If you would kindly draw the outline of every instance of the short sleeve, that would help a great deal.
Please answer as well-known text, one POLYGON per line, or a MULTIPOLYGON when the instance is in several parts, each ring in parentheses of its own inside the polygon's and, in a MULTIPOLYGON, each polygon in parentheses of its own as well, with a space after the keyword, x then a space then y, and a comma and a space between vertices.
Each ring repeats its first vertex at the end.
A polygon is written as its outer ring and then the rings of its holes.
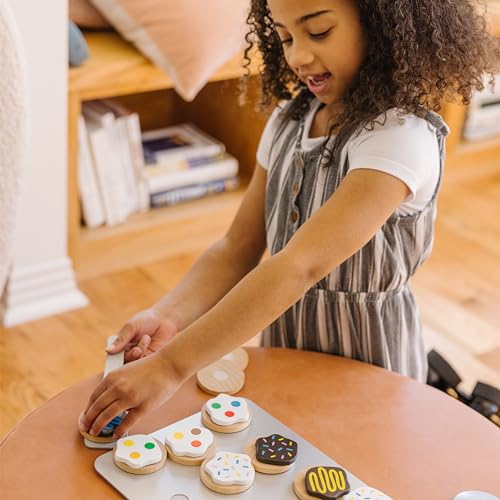
POLYGON ((430 177, 436 174, 436 165, 439 165, 439 148, 434 127, 426 120, 411 114, 399 116, 394 108, 387 112, 385 123, 381 117, 373 130, 364 130, 347 144, 347 150, 350 170, 365 168, 381 171, 397 177, 408 186, 411 193, 410 200, 414 199, 420 189, 425 186, 430 177))
POLYGON ((261 136, 257 150, 256 160, 266 170, 268 169, 270 160, 270 153, 273 140, 279 127, 282 122, 284 113, 283 112, 283 106, 277 106, 273 111, 266 124, 261 136))

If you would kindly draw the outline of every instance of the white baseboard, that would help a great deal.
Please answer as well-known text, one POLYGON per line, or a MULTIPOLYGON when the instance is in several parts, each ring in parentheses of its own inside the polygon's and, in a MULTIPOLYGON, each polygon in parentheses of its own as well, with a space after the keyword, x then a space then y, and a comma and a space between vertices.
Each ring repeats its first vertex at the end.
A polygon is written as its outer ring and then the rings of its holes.
POLYGON ((86 296, 78 289, 73 272, 71 260, 65 257, 38 265, 19 269, 14 268, 9 278, 0 307, 0 321, 4 327, 9 327, 51 315, 86 306, 89 302, 86 296))

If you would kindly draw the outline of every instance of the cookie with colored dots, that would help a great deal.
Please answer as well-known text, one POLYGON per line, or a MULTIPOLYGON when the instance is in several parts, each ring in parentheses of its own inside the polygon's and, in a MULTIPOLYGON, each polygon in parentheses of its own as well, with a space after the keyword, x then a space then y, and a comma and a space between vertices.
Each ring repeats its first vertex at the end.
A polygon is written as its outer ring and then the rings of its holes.
POLYGON ((243 371, 247 368, 249 360, 249 356, 245 349, 240 347, 230 353, 226 355, 220 359, 230 361, 239 366, 243 371))
POLYGON ((173 461, 185 465, 200 465, 204 459, 212 456, 215 452, 214 438, 211 431, 204 428, 193 426, 180 425, 173 428, 166 433, 165 441, 168 457, 173 461))
POLYGON ((221 394, 216 397, 206 402, 201 411, 202 423, 211 430, 222 433, 231 433, 238 432, 248 427, 251 421, 251 413, 244 398, 238 398, 225 394, 221 394))
POLYGON ((94 436, 88 433, 89 432, 80 431, 80 434, 87 439, 95 443, 109 443, 114 442, 113 435, 114 431, 121 423, 125 417, 127 413, 123 413, 116 417, 103 428, 98 436, 94 436))
POLYGON ((213 458, 207 459, 203 462, 200 468, 200 476, 201 480, 206 487, 216 492, 226 494, 234 494, 243 492, 251 487, 255 478, 255 471, 249 456, 239 453, 235 453, 224 451, 219 451, 213 458))
POLYGON ((247 444, 244 451, 250 456, 253 464, 256 471, 266 474, 279 474, 285 472, 290 469, 293 465, 297 456, 298 445, 295 441, 277 434, 259 438, 247 444))
POLYGON ((166 463, 167 453, 165 447, 157 440, 149 436, 138 434, 122 438, 118 440, 114 449, 113 460, 117 467, 126 472, 139 475, 148 474, 155 472, 163 467, 166 463))
POLYGON ((294 481, 294 491, 298 498, 302 500, 314 500, 318 498, 324 500, 334 500, 342 498, 350 492, 350 485, 347 478, 347 473, 342 469, 338 467, 324 466, 318 466, 300 472, 296 477, 294 481))
POLYGON ((200 388, 209 394, 216 395, 221 393, 234 394, 238 392, 244 387, 245 377, 243 370, 233 362, 222 359, 212 364, 197 372, 197 382, 200 388))
POLYGON ((368 487, 361 487, 350 493, 345 497, 341 500, 392 500, 392 498, 374 488, 368 487))

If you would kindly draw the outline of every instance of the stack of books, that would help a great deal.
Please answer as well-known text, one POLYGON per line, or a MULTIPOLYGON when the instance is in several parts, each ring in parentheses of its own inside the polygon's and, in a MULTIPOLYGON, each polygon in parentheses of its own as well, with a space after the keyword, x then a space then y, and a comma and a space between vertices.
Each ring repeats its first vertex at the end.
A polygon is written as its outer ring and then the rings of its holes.
POLYGON ((114 225, 124 222, 130 214, 148 210, 152 208, 168 206, 238 188, 238 161, 225 151, 225 145, 191 124, 183 124, 145 132, 141 132, 139 116, 116 101, 110 99, 84 102, 79 123, 79 136, 78 180, 83 221, 89 228, 104 225, 114 225))
POLYGON ((145 165, 144 170, 150 198, 151 207, 161 207, 206 196, 212 194, 235 189, 238 185, 238 160, 226 152, 224 144, 203 132, 191 124, 183 124, 176 126, 142 133, 142 144, 144 153, 145 165))

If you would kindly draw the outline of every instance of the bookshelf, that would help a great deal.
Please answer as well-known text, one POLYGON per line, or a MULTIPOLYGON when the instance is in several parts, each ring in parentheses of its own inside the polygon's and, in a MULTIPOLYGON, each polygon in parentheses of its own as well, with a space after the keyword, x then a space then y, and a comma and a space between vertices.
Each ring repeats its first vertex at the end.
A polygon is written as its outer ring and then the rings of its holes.
MULTIPOLYGON (((173 83, 167 75, 144 57, 130 44, 114 33, 86 33, 86 38, 91 56, 81 68, 70 68, 68 90, 68 250, 73 262, 77 278, 81 280, 182 253, 200 251, 209 246, 228 226, 241 200, 255 163, 255 153, 260 135, 266 118, 255 110, 257 86, 255 80, 251 80, 248 105, 238 106, 238 78, 244 73, 240 55, 219 69, 193 102, 185 103, 173 90, 173 83), (117 98, 140 115, 142 129, 147 130, 185 121, 192 122, 224 142, 228 151, 239 159, 240 165, 241 186, 238 190, 174 206, 152 210, 146 213, 132 215, 125 223, 116 226, 91 229, 82 226, 77 181, 78 119, 83 101, 103 98, 117 98)), ((257 73, 257 58, 250 69, 253 76, 257 73)))
MULTIPOLYGON (((187 104, 174 93, 172 82, 164 72, 153 65, 128 43, 114 33, 89 33, 85 35, 92 56, 82 67, 70 69, 68 92, 68 249, 78 280, 88 278, 182 253, 201 251, 217 238, 228 226, 238 206, 253 169, 255 153, 260 135, 265 123, 265 117, 255 111, 256 81, 251 82, 249 103, 241 108, 237 102, 237 80, 243 73, 240 56, 229 62, 217 72, 193 102, 187 104), (125 223, 118 226, 93 229, 82 227, 77 184, 77 123, 83 101, 103 98, 118 98, 140 115, 142 128, 147 130, 185 121, 192 122, 226 144, 227 150, 239 159, 242 182, 239 190, 176 206, 153 210, 147 213, 133 215, 125 223)), ((444 107, 442 114, 452 130, 447 146, 449 156, 473 164, 478 155, 494 164, 494 159, 500 157, 500 137, 468 141, 462 139, 463 126, 467 113, 467 107, 450 103, 444 107)), ((488 0, 489 26, 494 36, 500 36, 500 0, 488 0)), ((258 61, 257 57, 250 70, 253 75, 257 74, 258 61)), ((476 175, 474 169, 469 169, 471 175, 476 175)))

